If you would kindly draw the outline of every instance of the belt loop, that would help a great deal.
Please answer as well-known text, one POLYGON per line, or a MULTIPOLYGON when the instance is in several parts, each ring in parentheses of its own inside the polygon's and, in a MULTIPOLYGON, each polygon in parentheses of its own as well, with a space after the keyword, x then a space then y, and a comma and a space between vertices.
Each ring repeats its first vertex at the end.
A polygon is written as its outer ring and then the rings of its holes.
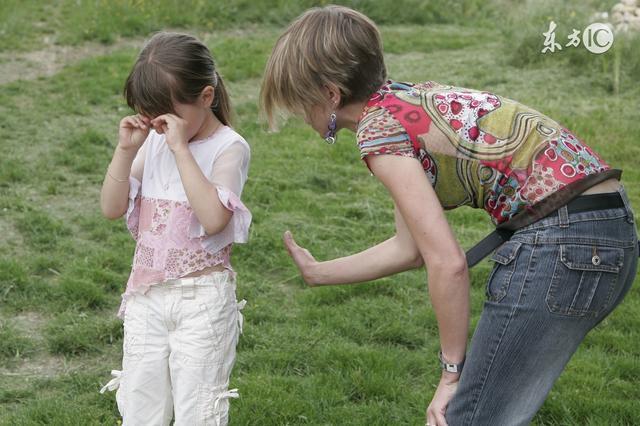
POLYGON ((621 183, 617 193, 619 193, 624 205, 627 212, 627 221, 632 224, 634 223, 634 214, 632 209, 630 205, 630 203, 623 185, 621 183))
POLYGON ((194 299, 195 297, 195 283, 193 278, 187 278, 181 280, 182 298, 183 299, 194 299))
POLYGON ((568 228, 569 226, 568 209, 566 204, 558 209, 559 221, 559 227, 562 228, 568 228))

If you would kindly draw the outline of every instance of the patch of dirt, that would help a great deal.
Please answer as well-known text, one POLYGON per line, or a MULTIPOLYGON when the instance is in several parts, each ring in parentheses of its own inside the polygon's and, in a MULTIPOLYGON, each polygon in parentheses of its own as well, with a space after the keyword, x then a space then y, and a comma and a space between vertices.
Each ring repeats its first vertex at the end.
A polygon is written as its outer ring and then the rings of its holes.
POLYGON ((53 356, 49 354, 43 353, 44 340, 41 331, 48 319, 40 313, 31 311, 32 312, 22 312, 14 316, 3 315, 3 319, 7 320, 24 335, 33 341, 35 345, 35 352, 26 357, 15 360, 0 368, 0 376, 9 377, 48 377, 55 376, 61 373, 66 369, 64 357, 60 356, 53 356))
POLYGON ((48 320, 40 313, 31 311, 32 312, 22 312, 12 317, 8 318, 13 324, 17 328, 23 333, 32 339, 36 340, 40 340, 42 339, 40 331, 43 326, 48 320))
POLYGON ((139 48, 145 39, 139 38, 132 39, 121 39, 109 45, 97 43, 88 43, 77 46, 64 46, 51 44, 44 49, 30 52, 12 52, 0 53, 0 85, 19 80, 32 80, 41 77, 48 77, 52 76, 65 66, 70 65, 87 58, 106 55, 118 50, 131 47, 139 48))
POLYGON ((99 369, 104 369, 105 378, 104 382, 109 381, 109 370, 120 368, 121 353, 119 345, 109 345, 102 353, 73 357, 66 357, 62 355, 55 355, 48 352, 46 348, 42 330, 49 318, 39 312, 30 312, 22 312, 14 316, 9 316, 3 313, 2 318, 7 320, 25 335, 32 339, 35 345, 35 352, 23 357, 13 360, 6 365, 0 365, 0 377, 9 381, 54 377, 77 371, 85 371, 99 369))
MULTIPOLYGON (((87 58, 107 55, 115 51, 125 48, 131 48, 140 49, 148 37, 121 38, 108 45, 95 42, 90 42, 75 46, 61 45, 54 44, 57 37, 45 37, 43 41, 46 47, 40 50, 25 52, 0 52, 0 85, 19 80, 32 80, 42 77, 49 77, 54 75, 65 66, 70 65, 87 58)), ((275 33, 276 30, 267 30, 250 27, 243 29, 230 29, 214 32, 174 28, 165 28, 166 31, 186 32, 195 36, 207 43, 222 35, 226 37, 233 36, 241 37, 250 34, 263 33, 267 36, 275 33)))

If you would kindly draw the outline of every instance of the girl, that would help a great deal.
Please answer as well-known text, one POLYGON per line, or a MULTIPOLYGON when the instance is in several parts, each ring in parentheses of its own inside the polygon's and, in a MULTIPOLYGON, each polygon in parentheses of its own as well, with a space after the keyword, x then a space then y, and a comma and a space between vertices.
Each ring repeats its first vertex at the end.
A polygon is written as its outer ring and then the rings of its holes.
MULTIPOLYGON (((441 379, 426 414, 428 425, 528 425, 583 337, 621 302, 633 282, 637 267, 638 247, 633 214, 627 197, 618 180, 620 172, 611 168, 591 149, 555 121, 526 106, 490 93, 441 85, 433 82, 410 85, 387 80, 380 33, 373 22, 363 15, 346 7, 330 6, 309 10, 291 24, 277 42, 266 67, 261 96, 266 115, 271 119, 278 108, 303 115, 309 125, 330 143, 334 143, 338 129, 346 128, 355 131, 361 158, 388 190, 395 204, 396 235, 362 253, 319 263, 286 232, 284 242, 304 278, 311 286, 367 281, 424 265, 428 272, 428 289, 439 327, 441 379), (487 286, 487 300, 465 361, 469 314, 469 276, 465 256, 447 223, 444 210, 464 205, 484 209, 501 229, 498 241, 508 240, 491 256, 495 265, 487 286)), ((487 239, 479 252, 494 244, 487 239)))
POLYGON ((118 314, 124 320, 123 371, 112 371, 114 377, 101 391, 117 389, 116 400, 125 425, 168 425, 175 414, 175 425, 228 424, 228 398, 238 398, 237 389, 228 390, 229 376, 234 363, 237 340, 242 328, 241 302, 236 302, 235 274, 230 264, 231 244, 247 242, 251 214, 239 199, 248 174, 250 150, 246 141, 230 127, 230 104, 223 82, 205 45, 189 35, 162 32, 152 37, 143 48, 126 82, 124 92, 128 105, 138 113, 120 121, 118 144, 106 173, 101 194, 101 209, 107 218, 114 219, 126 214, 127 226, 136 242, 132 269, 118 314))

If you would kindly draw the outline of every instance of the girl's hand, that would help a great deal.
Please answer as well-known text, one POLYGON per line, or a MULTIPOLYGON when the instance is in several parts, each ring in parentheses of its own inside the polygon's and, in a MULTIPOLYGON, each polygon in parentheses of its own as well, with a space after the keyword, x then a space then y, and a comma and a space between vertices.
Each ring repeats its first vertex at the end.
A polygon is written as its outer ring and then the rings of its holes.
POLYGON ((447 426, 447 423, 445 419, 445 413, 449 402, 453 396, 457 388, 459 379, 459 374, 454 379, 450 373, 443 372, 443 375, 438 386, 431 402, 426 411, 426 417, 427 423, 431 426, 447 426))
POLYGON ((150 121, 156 131, 160 134, 165 134, 166 138, 166 142, 171 150, 174 154, 183 149, 188 149, 187 128, 187 122, 178 116, 169 113, 161 115, 150 121))
POLYGON ((125 150, 137 152, 146 139, 150 130, 150 118, 138 114, 125 117, 120 121, 119 130, 119 141, 118 143, 119 147, 125 150))
POLYGON ((306 283, 311 286, 315 286, 315 279, 312 273, 313 267, 318 263, 308 250, 299 246, 295 241, 290 231, 286 231, 283 236, 283 240, 289 254, 300 271, 303 278, 306 283))

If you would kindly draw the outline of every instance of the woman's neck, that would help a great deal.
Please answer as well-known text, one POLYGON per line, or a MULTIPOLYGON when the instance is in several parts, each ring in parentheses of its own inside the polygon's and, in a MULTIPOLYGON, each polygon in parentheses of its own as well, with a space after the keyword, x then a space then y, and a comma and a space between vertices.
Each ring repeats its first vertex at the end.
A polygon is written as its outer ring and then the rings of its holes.
POLYGON ((337 127, 339 129, 345 128, 355 132, 356 130, 363 111, 368 101, 361 101, 359 102, 355 102, 348 104, 336 111, 337 127))

